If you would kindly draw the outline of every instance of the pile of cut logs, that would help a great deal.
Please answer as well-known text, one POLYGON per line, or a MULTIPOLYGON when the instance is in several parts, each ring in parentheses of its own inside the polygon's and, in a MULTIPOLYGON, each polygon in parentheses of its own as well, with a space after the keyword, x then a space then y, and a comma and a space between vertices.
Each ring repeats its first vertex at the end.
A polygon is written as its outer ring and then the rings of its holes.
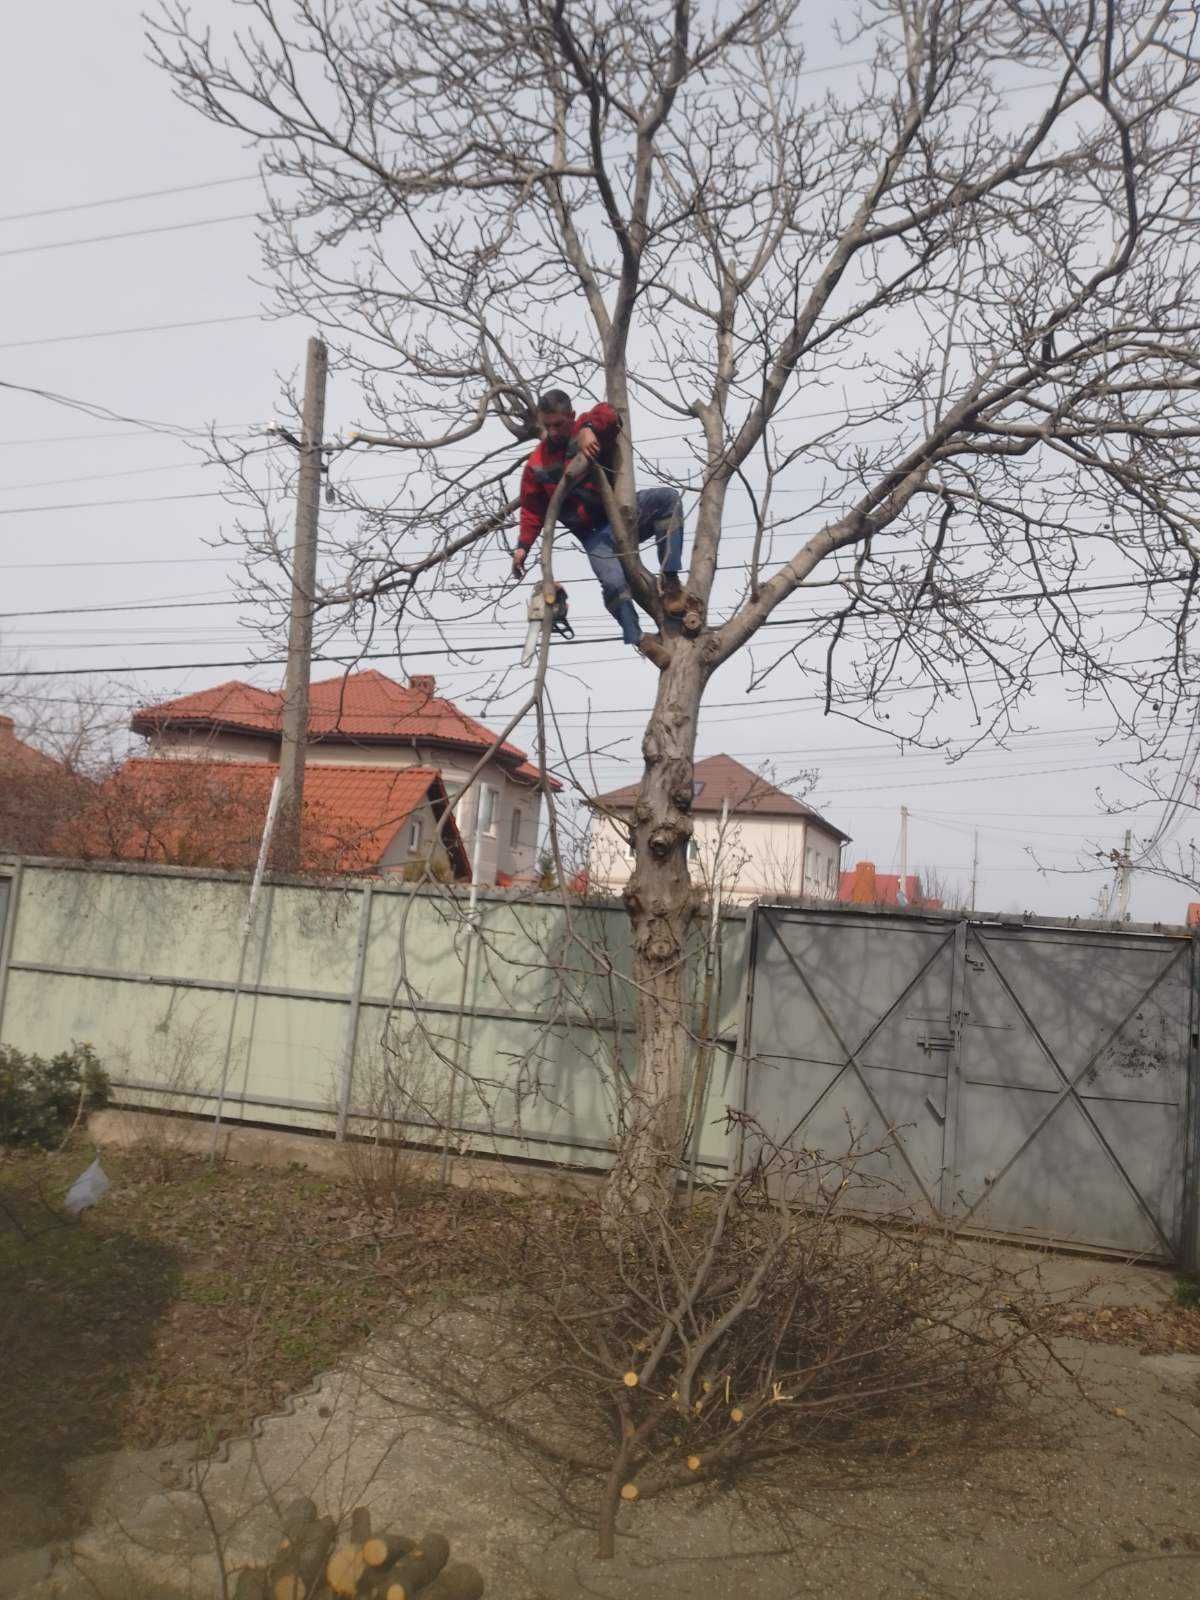
POLYGON ((367 1597, 382 1600, 480 1600, 485 1585, 479 1571, 464 1562, 449 1563, 449 1543, 443 1535, 432 1531, 419 1538, 387 1533, 371 1534, 369 1511, 357 1507, 349 1519, 348 1538, 338 1541, 338 1524, 329 1516, 318 1517, 316 1504, 304 1497, 291 1503, 283 1513, 282 1535, 273 1558, 264 1566, 247 1567, 237 1571, 232 1600, 332 1600, 336 1597, 367 1597))

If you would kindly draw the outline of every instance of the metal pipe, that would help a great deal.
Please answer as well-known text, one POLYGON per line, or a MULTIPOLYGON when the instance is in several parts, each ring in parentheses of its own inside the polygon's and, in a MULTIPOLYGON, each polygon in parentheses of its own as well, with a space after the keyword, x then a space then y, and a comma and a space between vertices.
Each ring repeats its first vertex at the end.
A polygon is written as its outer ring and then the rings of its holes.
POLYGON ((0 1038, 3 1038, 3 1021, 9 972, 12 968, 11 953, 15 937, 16 918, 22 880, 22 863, 18 860, 14 865, 12 873, 7 879, 8 892, 3 923, 0 927, 0 1038))
POLYGON ((362 989, 368 944, 372 902, 372 884, 364 885, 361 904, 352 993, 350 998, 339 1087, 336 1138, 340 1142, 345 1139, 362 1000, 362 989))
POLYGON ((455 1119, 458 1083, 456 1075, 460 1072, 467 988, 471 969, 477 918, 478 883, 482 836, 481 822, 482 792, 476 789, 470 884, 467 918, 467 940, 463 958, 463 967, 458 1000, 453 1054, 446 1108, 445 1126, 439 1177, 443 1184, 448 1181, 451 1137, 455 1119))
POLYGON ((230 1068, 238 1005, 242 989, 249 943, 279 804, 281 786, 278 769, 272 787, 257 860, 243 921, 237 975, 231 999, 229 1023, 225 1045, 221 1077, 210 1147, 210 1159, 215 1158, 230 1068))
POLYGON ((707 1096, 714 1046, 714 1036, 720 1013, 720 993, 716 953, 719 933, 723 884, 722 859, 729 812, 728 797, 723 800, 711 878, 711 906, 705 953, 702 1026, 703 1030, 693 1086, 686 1204, 692 1206, 700 1149, 703 1111, 707 1096))

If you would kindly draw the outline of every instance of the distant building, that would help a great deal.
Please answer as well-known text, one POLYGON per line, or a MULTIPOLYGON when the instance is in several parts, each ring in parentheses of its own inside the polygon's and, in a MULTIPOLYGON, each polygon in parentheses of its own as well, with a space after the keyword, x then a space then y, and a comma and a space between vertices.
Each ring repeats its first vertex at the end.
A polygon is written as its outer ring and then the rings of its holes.
MULTIPOLYGON (((452 796, 494 740, 488 729, 437 693, 433 676, 413 676, 403 685, 374 670, 341 675, 311 685, 306 792, 334 805, 331 769, 427 769, 452 796)), ((130 727, 149 741, 151 760, 253 764, 279 762, 283 694, 235 681, 137 710, 130 727)), ((528 879, 535 873, 541 802, 537 770, 518 747, 506 741, 487 763, 471 791, 456 808, 456 822, 469 859, 472 853, 477 815, 480 824, 479 879, 483 884, 528 879)), ((362 811, 369 787, 359 787, 352 812, 364 828, 376 820, 381 830, 395 818, 396 798, 378 786, 369 789, 380 809, 376 819, 362 811)))
POLYGON ((852 870, 841 873, 837 898, 841 903, 929 910, 941 909, 941 900, 924 894, 918 874, 909 874, 904 878, 902 890, 900 875, 879 873, 871 861, 859 861, 852 870))
MULTIPOLYGON (((265 761, 132 759, 93 791, 88 800, 60 829, 55 844, 61 853, 82 857, 250 871, 257 861, 277 763, 265 761)), ((440 827, 449 802, 440 774, 431 768, 345 765, 313 766, 306 772, 302 818, 300 870, 306 873, 424 877, 428 865, 440 881, 470 881, 470 860, 452 816, 440 827)))
MULTIPOLYGON (((805 896, 831 900, 836 899, 842 849, 850 837, 812 808, 723 753, 695 763, 691 859, 696 878, 710 884, 718 874, 724 898, 743 903, 772 896, 805 896), (727 806, 727 821, 722 835, 721 816, 727 806)), ((588 874, 590 886, 599 892, 621 893, 633 871, 633 859, 622 825, 629 822, 640 786, 632 784, 597 797, 595 804, 600 812, 593 825, 588 874)))

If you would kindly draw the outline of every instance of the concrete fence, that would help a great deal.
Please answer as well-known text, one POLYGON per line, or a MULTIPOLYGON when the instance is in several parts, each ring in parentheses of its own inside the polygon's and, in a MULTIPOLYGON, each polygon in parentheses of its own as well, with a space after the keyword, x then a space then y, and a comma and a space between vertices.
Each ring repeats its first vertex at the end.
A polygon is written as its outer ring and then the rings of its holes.
MULTIPOLYGON (((603 1168, 611 1158, 619 1077, 631 1070, 632 997, 626 913, 611 902, 560 903, 552 897, 479 896, 477 933, 466 923, 466 898, 382 883, 267 881, 246 940, 247 879, 210 870, 0 860, 0 1042, 46 1055, 82 1039, 93 1045, 111 1075, 117 1101, 275 1126, 331 1132, 364 1131, 399 1082, 411 1138, 491 1153, 603 1168)), ((725 1104, 736 1097, 734 1049, 744 977, 745 918, 737 912, 722 920, 716 1053, 701 1128, 699 1163, 710 1170, 726 1166, 725 1104)), ((700 961, 691 979, 700 1006, 700 961)))

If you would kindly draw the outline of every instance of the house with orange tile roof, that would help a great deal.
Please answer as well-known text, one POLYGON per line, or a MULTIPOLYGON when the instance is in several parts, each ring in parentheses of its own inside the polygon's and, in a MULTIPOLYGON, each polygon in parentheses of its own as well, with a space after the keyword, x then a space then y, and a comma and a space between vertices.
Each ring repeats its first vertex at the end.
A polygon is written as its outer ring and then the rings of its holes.
MULTIPOLYGON (((339 828, 366 827, 372 819, 365 808, 378 803, 381 830, 395 821, 396 796, 365 772, 391 773, 421 771, 435 775, 451 801, 495 735, 436 691, 435 677, 418 674, 402 684, 370 669, 316 682, 310 688, 309 742, 306 754, 306 797, 319 798, 330 821, 332 807, 341 807, 339 828), (348 785, 356 774, 360 780, 351 799, 348 785)), ((280 756, 283 693, 235 681, 138 709, 130 727, 148 741, 147 761, 196 762, 273 767, 280 756)), ((486 884, 531 877, 535 871, 541 800, 538 771, 518 746, 504 741, 488 761, 471 791, 454 806, 458 837, 470 860, 479 826, 479 881, 486 884)), ((390 871, 403 871, 403 840, 412 839, 413 860, 423 846, 414 827, 391 836, 380 858, 390 871)), ((426 786, 424 805, 435 811, 426 786)))
MULTIPOLYGON (((842 849, 850 837, 814 809, 724 753, 694 763, 690 861, 694 880, 707 886, 719 882, 722 899, 742 903, 773 896, 803 896, 833 900, 837 893, 842 849)), ((628 826, 638 794, 638 784, 631 784, 596 797, 589 853, 589 884, 600 892, 621 893, 633 871, 633 857, 628 845, 628 826)))
MULTIPOLYGON (((56 851, 76 857, 251 871, 257 859, 277 763, 266 761, 134 758, 93 790, 86 800, 58 829, 56 851)), ((427 863, 442 880, 470 881, 470 860, 452 815, 442 820, 450 804, 440 774, 431 768, 346 765, 311 767, 306 774, 301 832, 301 870, 306 873, 422 876, 427 863)))

